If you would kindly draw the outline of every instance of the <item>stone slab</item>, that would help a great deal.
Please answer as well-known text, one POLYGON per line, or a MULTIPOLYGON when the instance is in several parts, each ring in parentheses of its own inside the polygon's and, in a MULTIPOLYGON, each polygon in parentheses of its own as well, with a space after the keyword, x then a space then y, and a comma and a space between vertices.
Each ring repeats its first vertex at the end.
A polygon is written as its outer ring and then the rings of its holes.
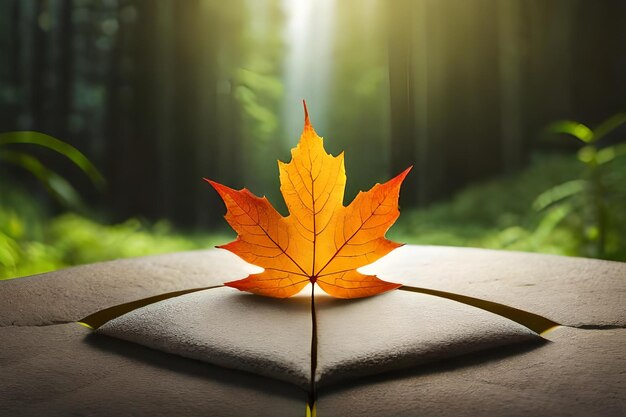
POLYGON ((369 415, 380 417, 424 416, 487 417, 567 416, 576 417, 602 416, 607 417, 623 417, 626 412, 626 329, 588 330, 560 327, 546 334, 552 342, 528 350, 523 346, 503 348, 493 352, 485 352, 404 372, 362 379, 355 383, 332 387, 319 393, 317 405, 318 416, 359 417, 369 415))
POLYGON ((0 416, 14 417, 27 416, 44 416, 48 417, 85 416, 99 417, 118 416, 304 416, 307 394, 293 385, 243 372, 231 370, 152 350, 132 343, 93 334, 89 329, 74 323, 48 326, 28 327, 0 327, 0 416))
POLYGON ((224 287, 194 293, 155 303, 133 311, 104 324, 96 332, 137 343, 167 352, 229 368, 242 370, 289 382, 301 387, 306 390, 310 383, 311 320, 309 299, 305 297, 295 297, 288 299, 274 299, 245 294, 231 288, 224 287))
MULTIPOLYGON (((626 263, 550 255, 480 249, 405 245, 373 264, 360 270, 376 274, 384 279, 411 285, 458 293, 497 302, 539 314, 562 324, 574 326, 626 326, 626 263)), ((31 277, 0 281, 0 325, 35 325, 74 321, 107 307, 166 292, 213 285, 244 277, 260 270, 248 264, 229 252, 221 249, 204 250, 107 262, 72 268, 31 277)))
POLYGON ((260 268, 252 266, 226 250, 218 249, 185 252, 105 262, 75 267, 44 274, 10 280, 0 281, 0 326, 15 325, 41 325, 76 321, 97 311, 116 305, 173 291, 217 285, 227 281, 244 278, 251 273, 260 272, 260 268))
MULTIPOLYGON (((553 341, 542 346, 521 344, 471 354, 378 376, 363 376, 356 381, 320 387, 317 416, 386 415, 455 415, 624 416, 626 400, 624 350, 626 343, 626 264, 586 259, 486 250, 406 245, 370 267, 384 279, 491 300, 543 315, 563 324, 601 330, 588 330, 560 327, 547 335, 553 341)), ((0 282, 0 415, 182 415, 303 415, 306 394, 294 385, 167 354, 113 338, 87 335, 91 331, 75 324, 52 324, 77 320, 104 308, 162 293, 207 286, 242 277, 256 270, 224 250, 208 250, 109 262, 74 268, 38 276, 0 282)))
POLYGON ((357 300, 344 300, 321 298, 317 301, 318 345, 317 374, 318 387, 339 383, 368 375, 382 373, 404 368, 410 368, 434 361, 451 358, 473 352, 507 345, 534 341, 539 343, 543 340, 540 336, 519 324, 490 312, 438 297, 401 291, 394 291, 375 297, 357 300))
POLYGON ((626 263, 580 258, 519 252, 433 246, 419 246, 407 245, 392 252, 375 263, 360 269, 365 273, 374 273, 384 280, 461 294, 496 302, 541 315, 558 323, 578 327, 626 327, 626 263))
MULTIPOLYGON (((427 295, 396 291, 379 296, 357 300, 338 300, 322 295, 317 297, 317 367, 316 380, 319 386, 402 368, 411 367, 431 361, 510 344, 542 340, 537 334, 514 322, 491 313, 453 301, 427 295)), ((218 288, 181 296, 149 305, 121 316, 103 325, 97 332, 167 352, 230 368, 243 370, 293 383, 307 390, 310 384, 311 362, 311 322, 310 301, 307 293, 288 299, 269 299, 241 293, 230 288, 218 288)))

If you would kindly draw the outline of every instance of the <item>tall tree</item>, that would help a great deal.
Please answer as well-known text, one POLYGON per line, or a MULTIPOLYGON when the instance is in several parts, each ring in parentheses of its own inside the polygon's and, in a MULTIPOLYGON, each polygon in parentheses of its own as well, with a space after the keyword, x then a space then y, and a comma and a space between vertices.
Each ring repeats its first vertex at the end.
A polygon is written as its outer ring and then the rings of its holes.
POLYGON ((237 37, 231 26, 237 27, 236 15, 225 14, 231 7, 215 1, 192 0, 180 3, 143 0, 132 3, 134 20, 124 22, 125 9, 120 10, 121 31, 113 58, 116 62, 116 75, 111 80, 113 93, 110 98, 108 124, 113 126, 110 171, 112 193, 115 199, 116 211, 123 216, 142 214, 150 218, 168 217, 187 227, 218 221, 221 208, 215 197, 202 182, 202 177, 217 177, 220 172, 238 172, 236 152, 239 139, 237 117, 230 85, 233 69, 236 64, 237 37))
POLYGON ((389 66, 392 138, 392 167, 396 169, 416 160, 416 187, 405 192, 405 203, 412 204, 419 203, 424 204, 446 195, 471 181, 477 180, 499 172, 502 166, 500 146, 500 100, 498 83, 499 69, 497 35, 496 0, 479 0, 467 2, 410 1, 406 0, 389 5, 389 66))
MULTIPOLYGON (((403 167, 413 165, 417 155, 417 128, 414 117, 416 113, 415 104, 416 95, 426 94, 426 91, 416 91, 415 80, 416 76, 413 58, 413 20, 417 4, 410 0, 399 0, 387 9, 388 46, 388 59, 391 118, 390 116, 391 134, 390 144, 391 150, 391 171, 400 173, 403 167)), ((403 192, 401 201, 414 206, 418 199, 418 188, 414 186, 407 189, 403 192)), ((421 166, 417 165, 415 172, 419 177, 424 171, 421 166)), ((419 23, 415 26, 421 27, 419 23)))
POLYGON ((17 120, 19 112, 19 102, 21 94, 20 81, 20 52, 22 44, 20 34, 21 9, 19 0, 9 0, 0 3, 0 52, 1 56, 6 57, 0 65, 0 88, 2 93, 0 96, 0 131, 8 131, 17 129, 17 120))

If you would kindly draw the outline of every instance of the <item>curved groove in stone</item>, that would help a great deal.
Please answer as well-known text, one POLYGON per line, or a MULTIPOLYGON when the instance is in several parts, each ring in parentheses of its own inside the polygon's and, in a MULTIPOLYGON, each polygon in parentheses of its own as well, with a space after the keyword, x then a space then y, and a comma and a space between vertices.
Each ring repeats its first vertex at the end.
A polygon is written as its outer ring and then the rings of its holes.
POLYGON ((498 303, 442 291, 406 286, 400 288, 404 291, 367 299, 347 301, 320 296, 323 333, 321 359, 312 351, 294 362, 294 352, 301 352, 312 346, 310 337, 294 337, 312 324, 306 295, 289 303, 220 290, 202 295, 201 290, 225 287, 214 286, 168 293, 108 308, 86 317, 81 323, 109 335, 157 349, 226 367, 239 369, 287 381, 310 390, 309 402, 314 404, 314 385, 322 381, 325 385, 348 379, 416 365, 498 346, 519 343, 536 338, 558 324, 546 318, 498 303), (387 332, 385 339, 371 338, 371 334, 381 334, 384 328, 387 332), (319 369, 312 368, 311 353, 315 358, 319 369), (418 327, 407 325, 418 317, 418 327), (425 299, 412 301, 420 292, 425 299), (290 311, 285 315, 287 304, 290 311))
POLYGON ((207 287, 197 288, 171 292, 166 293, 113 306, 96 312, 76 322, 91 329, 95 330, 110 321, 134 310, 160 301, 199 291, 223 287, 223 285, 216 285, 207 287))
POLYGON ((542 316, 499 303, 453 293, 425 288, 415 287, 404 285, 398 289, 400 290, 431 295, 448 299, 482 309, 509 319, 516 322, 541 335, 561 325, 553 321, 542 316))

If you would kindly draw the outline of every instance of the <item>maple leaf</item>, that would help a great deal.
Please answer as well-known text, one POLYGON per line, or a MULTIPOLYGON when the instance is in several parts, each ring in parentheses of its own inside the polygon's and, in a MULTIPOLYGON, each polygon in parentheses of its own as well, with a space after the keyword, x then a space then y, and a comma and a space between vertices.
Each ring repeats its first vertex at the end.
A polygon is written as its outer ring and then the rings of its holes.
POLYGON ((322 138, 317 135, 310 122, 307 109, 304 102, 305 122, 299 144, 291 151, 292 159, 289 163, 279 162, 281 190, 290 214, 286 218, 277 212, 265 197, 257 197, 247 189, 237 190, 207 179, 223 199, 227 209, 225 218, 238 235, 236 240, 220 247, 228 250, 250 263, 264 268, 263 273, 253 274, 244 279, 225 283, 229 287, 271 297, 284 298, 296 294, 310 282, 318 285, 331 296, 342 298, 354 298, 370 296, 398 288, 401 284, 386 282, 372 275, 361 274, 356 269, 375 261, 401 245, 385 238, 385 233, 399 216, 398 201, 400 186, 411 167, 384 184, 377 184, 367 192, 360 192, 348 207, 343 206, 346 179, 343 152, 334 158, 324 150, 322 138))

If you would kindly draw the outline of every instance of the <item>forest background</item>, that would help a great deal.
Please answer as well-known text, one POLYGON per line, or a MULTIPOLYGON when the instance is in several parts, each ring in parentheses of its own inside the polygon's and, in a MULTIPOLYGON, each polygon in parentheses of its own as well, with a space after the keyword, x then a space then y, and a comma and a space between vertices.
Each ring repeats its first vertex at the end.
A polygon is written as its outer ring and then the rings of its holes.
POLYGON ((286 161, 302 130, 302 99, 306 99, 316 128, 330 153, 345 151, 348 179, 347 199, 413 164, 415 168, 402 187, 401 218, 389 235, 407 243, 485 247, 626 260, 626 128, 626 2, 614 0, 391 0, 228 0, 3 0, 0 4, 0 132, 38 131, 78 148, 103 176, 102 184, 48 143, 30 144, 0 139, 0 278, 17 277, 95 261, 207 247, 232 238, 222 218, 224 209, 215 192, 200 179, 207 177, 266 196, 285 212, 279 192, 276 159, 286 161))

